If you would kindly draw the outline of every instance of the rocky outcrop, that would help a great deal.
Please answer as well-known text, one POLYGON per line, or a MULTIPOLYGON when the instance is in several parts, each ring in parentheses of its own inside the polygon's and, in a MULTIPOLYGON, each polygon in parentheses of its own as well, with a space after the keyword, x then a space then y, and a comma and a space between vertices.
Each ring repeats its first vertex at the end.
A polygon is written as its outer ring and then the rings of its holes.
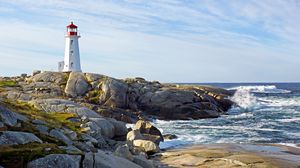
POLYGON ((52 155, 48 155, 45 157, 34 160, 28 163, 27 167, 30 168, 80 168, 80 163, 81 157, 80 155, 76 155, 58 154, 50 154, 52 155))
POLYGON ((85 78, 84 74, 80 72, 71 72, 65 88, 65 93, 70 96, 72 97, 83 96, 88 90, 89 89, 89 85, 85 78))
POLYGON ((99 98, 99 103, 108 106, 113 107, 126 108, 127 106, 127 97, 128 85, 124 82, 123 81, 111 78, 106 78, 101 81, 100 88, 101 94, 99 98))
POLYGON ((30 76, 0 78, 0 165, 11 167, 11 163, 5 159, 11 159, 19 163, 18 167, 100 167, 117 168, 122 167, 126 168, 153 167, 153 163, 146 158, 160 151, 158 144, 164 140, 161 131, 146 120, 153 118, 168 120, 175 119, 195 119, 217 117, 225 112, 233 104, 226 98, 231 94, 224 90, 212 87, 190 86, 184 86, 168 84, 162 84, 156 81, 150 82, 142 78, 137 78, 121 80, 98 74, 75 72, 37 72, 30 76), (132 130, 126 128, 126 123, 136 123, 132 130), (11 157, 6 155, 14 153, 11 157))
POLYGON ((49 82, 57 84, 65 84, 67 81, 68 75, 66 73, 54 72, 42 72, 44 73, 40 73, 35 75, 30 78, 29 77, 29 81, 31 81, 35 83, 38 82, 49 82))
POLYGON ((33 142, 42 143, 42 140, 41 140, 33 134, 31 133, 22 132, 8 131, 1 131, 0 134, 0 145, 12 145, 25 144, 33 142))

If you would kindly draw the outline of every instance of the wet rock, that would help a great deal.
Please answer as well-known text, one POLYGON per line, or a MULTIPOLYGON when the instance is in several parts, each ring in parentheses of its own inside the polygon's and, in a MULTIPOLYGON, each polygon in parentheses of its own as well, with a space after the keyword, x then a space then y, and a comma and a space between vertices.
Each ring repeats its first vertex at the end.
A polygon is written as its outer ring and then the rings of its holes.
POLYGON ((28 163, 27 166, 29 168, 79 168, 80 166, 81 155, 76 155, 60 154, 50 154, 45 157, 34 160, 28 163))
POLYGON ((152 154, 158 152, 159 152, 159 148, 154 142, 147 140, 134 140, 133 143, 134 146, 143 148, 143 150, 147 153, 152 154))
POLYGON ((34 142, 42 143, 42 140, 41 140, 33 134, 31 133, 24 132, 8 131, 1 131, 0 134, 0 145, 12 145, 25 144, 29 143, 34 142))
POLYGON ((164 135, 163 136, 164 140, 168 140, 177 139, 178 137, 174 134, 166 134, 164 135))
POLYGON ((118 148, 114 151, 114 155, 117 156, 122 157, 131 161, 133 161, 133 157, 129 149, 128 145, 124 144, 126 145, 121 145, 117 147, 118 148))
POLYGON ((0 128, 4 127, 4 123, 2 122, 0 122, 0 128))
POLYGON ((89 85, 86 80, 84 74, 80 72, 71 72, 69 76, 65 90, 65 93, 70 96, 72 97, 81 96, 85 94, 88 90, 89 89, 89 85))

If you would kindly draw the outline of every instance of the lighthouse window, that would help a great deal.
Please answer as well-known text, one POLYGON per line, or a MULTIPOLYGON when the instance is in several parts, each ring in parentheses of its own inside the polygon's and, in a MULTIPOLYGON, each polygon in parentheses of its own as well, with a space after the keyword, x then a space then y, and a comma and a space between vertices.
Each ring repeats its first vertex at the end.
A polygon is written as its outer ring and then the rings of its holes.
POLYGON ((73 54, 73 50, 71 50, 70 53, 73 54))
POLYGON ((71 40, 70 42, 71 46, 73 44, 73 40, 71 40))
POLYGON ((73 62, 71 62, 71 69, 73 66, 73 62))

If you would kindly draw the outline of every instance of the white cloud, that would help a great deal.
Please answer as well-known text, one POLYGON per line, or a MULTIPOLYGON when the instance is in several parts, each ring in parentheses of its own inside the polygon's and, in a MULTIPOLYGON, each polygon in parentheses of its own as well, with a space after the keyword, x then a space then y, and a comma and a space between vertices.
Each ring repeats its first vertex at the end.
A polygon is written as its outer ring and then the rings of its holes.
POLYGON ((300 35, 299 31, 300 25, 296 20, 300 20, 299 7, 296 1, 210 1, 190 1, 190 3, 172 0, 164 1, 138 1, 132 0, 121 2, 89 0, 85 1, 47 0, 34 1, 30 0, 19 0, 4 1, 0 0, 0 4, 4 4, 0 9, 5 15, 0 16, 0 52, 0 75, 13 74, 6 71, 9 67, 13 68, 19 65, 24 65, 18 70, 13 70, 14 74, 39 68, 56 69, 56 62, 62 59, 64 45, 63 36, 65 25, 68 21, 73 20, 79 25, 79 30, 82 35, 80 42, 83 69, 87 71, 93 71, 118 77, 135 76, 145 76, 149 79, 158 79, 164 81, 200 82, 219 81, 286 81, 299 80, 296 73, 300 63, 299 53, 300 35), (261 75, 263 71, 266 75, 261 75))

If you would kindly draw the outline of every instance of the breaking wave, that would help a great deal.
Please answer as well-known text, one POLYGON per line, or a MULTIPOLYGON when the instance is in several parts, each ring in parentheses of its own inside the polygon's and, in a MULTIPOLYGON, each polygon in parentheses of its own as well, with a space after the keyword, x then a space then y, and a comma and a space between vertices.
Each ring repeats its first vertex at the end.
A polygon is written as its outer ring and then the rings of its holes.
POLYGON ((254 85, 252 86, 241 86, 229 88, 228 90, 247 90, 252 93, 273 93, 277 94, 284 93, 292 93, 290 92, 292 91, 283 89, 279 89, 274 85, 254 85))
POLYGON ((273 84, 265 85, 256 84, 252 86, 244 85, 230 88, 229 90, 234 90, 235 92, 231 99, 236 105, 228 111, 228 115, 222 115, 221 117, 213 119, 189 120, 178 120, 172 121, 156 120, 152 123, 161 130, 163 134, 176 134, 179 139, 171 140, 167 140, 159 145, 163 148, 168 148, 191 144, 214 143, 265 143, 284 144, 292 146, 295 146, 300 143, 300 91, 300 85, 290 87, 286 85, 277 87, 273 84), (286 88, 290 90, 285 90, 286 88))

